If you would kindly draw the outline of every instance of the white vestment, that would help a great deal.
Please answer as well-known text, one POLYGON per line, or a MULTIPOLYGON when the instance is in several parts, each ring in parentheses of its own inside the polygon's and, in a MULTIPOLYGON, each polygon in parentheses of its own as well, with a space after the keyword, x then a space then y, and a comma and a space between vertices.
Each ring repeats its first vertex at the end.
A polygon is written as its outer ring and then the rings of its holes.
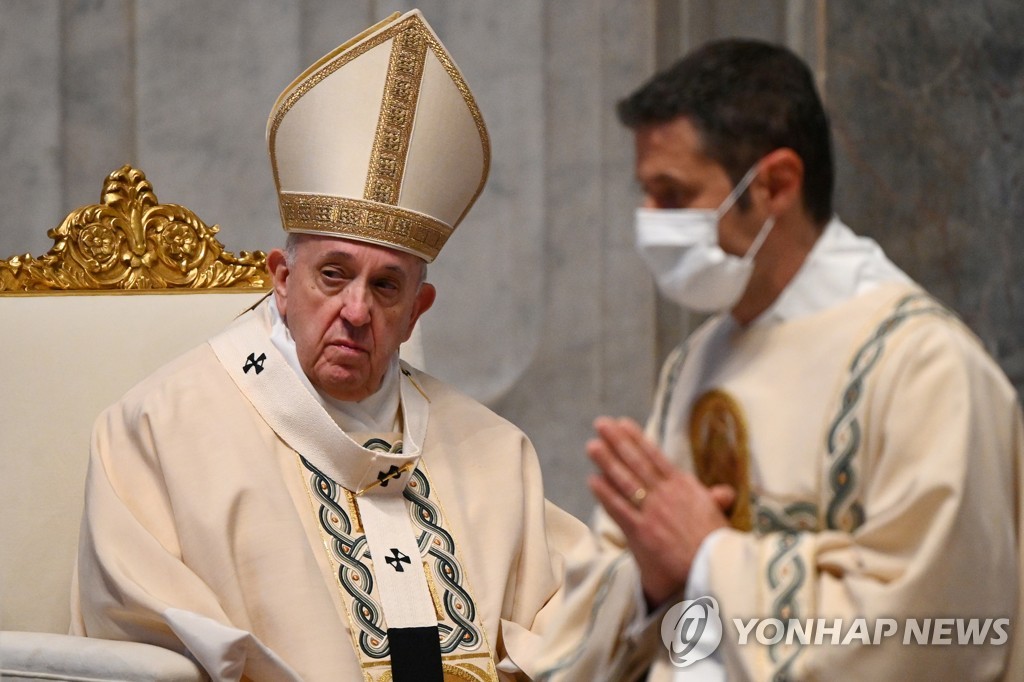
MULTIPOLYGON (((680 468, 697 473, 706 483, 729 482, 741 493, 731 519, 737 527, 714 532, 702 545, 690 577, 703 594, 717 599, 724 628, 721 644, 704 669, 717 667, 731 680, 1022 679, 1021 566, 1021 462, 1024 440, 1020 405, 1015 390, 969 330, 947 310, 887 265, 883 257, 835 221, 809 259, 789 291, 755 323, 743 328, 727 315, 713 317, 666 360, 648 432, 680 468), (773 619, 785 628, 750 626, 753 619, 773 619), (821 635, 796 630, 810 623, 821 635)), ((673 667, 658 628, 665 609, 685 597, 678 595, 650 618, 643 611, 638 569, 619 528, 601 512, 593 530, 599 558, 583 555, 569 566, 574 589, 547 642, 544 680, 633 680, 650 667, 649 681, 698 679, 695 668, 673 667)), ((688 584, 685 598, 699 597, 688 584)))
POLYGON ((271 312, 265 303, 221 334, 145 379, 98 419, 94 433, 73 605, 73 633, 153 643, 192 655, 215 679, 390 680, 388 628, 438 627, 445 679, 497 680, 524 679, 531 673, 538 632, 561 598, 562 551, 587 533, 582 524, 544 499, 537 456, 523 433, 473 400, 429 376, 403 364, 400 371, 402 433, 345 434, 318 403, 271 341, 271 312))

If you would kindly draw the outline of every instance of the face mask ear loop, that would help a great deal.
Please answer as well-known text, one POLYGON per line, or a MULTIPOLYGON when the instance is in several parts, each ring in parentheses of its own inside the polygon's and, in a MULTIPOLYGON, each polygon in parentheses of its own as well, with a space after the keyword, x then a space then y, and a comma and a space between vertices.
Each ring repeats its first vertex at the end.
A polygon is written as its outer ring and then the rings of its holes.
POLYGON ((749 262, 753 260, 763 244, 775 223, 775 216, 769 216, 765 223, 748 250, 747 254, 744 257, 744 261, 749 262))
POLYGON ((744 191, 748 188, 759 169, 758 164, 754 164, 747 172, 733 189, 716 211, 716 219, 721 219, 733 206, 744 191))

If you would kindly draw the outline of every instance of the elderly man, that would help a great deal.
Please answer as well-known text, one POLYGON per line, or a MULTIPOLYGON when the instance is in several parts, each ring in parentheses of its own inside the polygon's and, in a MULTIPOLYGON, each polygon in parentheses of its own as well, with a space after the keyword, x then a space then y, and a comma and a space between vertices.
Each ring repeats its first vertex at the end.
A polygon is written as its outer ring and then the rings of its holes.
POLYGON ((544 500, 537 457, 524 434, 471 399, 399 360, 399 349, 436 297, 425 270, 483 188, 490 152, 480 112, 453 61, 417 11, 383 22, 321 59, 284 91, 269 116, 268 143, 288 243, 268 256, 274 295, 221 333, 142 382, 100 417, 95 428, 74 600, 74 631, 91 636, 151 642, 192 655, 215 680, 506 680, 527 678, 539 629, 557 601, 562 580, 559 550, 586 533, 583 525, 544 500))
POLYGON ((832 214, 833 167, 828 123, 808 68, 786 49, 754 41, 731 40, 705 45, 656 77, 619 105, 620 118, 635 132, 636 172, 645 200, 636 217, 637 245, 664 295, 688 309, 713 314, 666 362, 646 435, 630 420, 600 418, 587 452, 599 469, 590 484, 602 507, 593 541, 604 549, 602 558, 579 561, 574 596, 549 640, 546 680, 635 679, 648 669, 650 682, 674 679, 1021 679, 1020 567, 1022 419, 1016 392, 968 329, 889 261, 873 241, 858 237, 832 214))

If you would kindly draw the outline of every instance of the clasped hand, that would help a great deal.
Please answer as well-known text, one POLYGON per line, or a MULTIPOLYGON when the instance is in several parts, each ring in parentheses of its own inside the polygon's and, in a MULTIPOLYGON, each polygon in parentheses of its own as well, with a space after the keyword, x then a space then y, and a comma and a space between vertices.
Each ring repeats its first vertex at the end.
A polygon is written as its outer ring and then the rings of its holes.
POLYGON ((640 568, 643 591, 650 607, 658 606, 684 589, 696 553, 702 541, 714 530, 729 525, 725 513, 735 501, 734 489, 726 485, 707 487, 694 476, 676 469, 656 445, 646 437, 637 423, 629 418, 616 419, 601 417, 594 421, 597 437, 587 442, 587 454, 599 470, 588 479, 591 489, 601 505, 624 532, 627 543, 640 568))

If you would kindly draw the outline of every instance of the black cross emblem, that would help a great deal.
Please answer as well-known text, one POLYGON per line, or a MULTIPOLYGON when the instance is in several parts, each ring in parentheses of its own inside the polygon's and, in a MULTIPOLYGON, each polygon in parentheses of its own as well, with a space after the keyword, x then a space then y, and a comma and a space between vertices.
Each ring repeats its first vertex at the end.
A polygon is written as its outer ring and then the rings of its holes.
POLYGON ((381 487, 387 487, 387 486, 391 479, 396 479, 400 478, 402 474, 402 470, 397 467, 392 465, 387 472, 381 471, 378 474, 377 478, 380 483, 381 487))
POLYGON ((248 374, 251 369, 255 369, 257 375, 262 372, 264 368, 263 365, 266 359, 266 354, 262 352, 258 358, 256 358, 254 353, 249 353, 247 360, 243 367, 244 373, 248 374))
POLYGON ((385 559, 386 563, 390 564, 398 572, 404 572, 404 567, 400 564, 404 563, 409 564, 411 563, 409 556, 405 555, 396 548, 391 548, 390 550, 393 556, 386 557, 385 559))

